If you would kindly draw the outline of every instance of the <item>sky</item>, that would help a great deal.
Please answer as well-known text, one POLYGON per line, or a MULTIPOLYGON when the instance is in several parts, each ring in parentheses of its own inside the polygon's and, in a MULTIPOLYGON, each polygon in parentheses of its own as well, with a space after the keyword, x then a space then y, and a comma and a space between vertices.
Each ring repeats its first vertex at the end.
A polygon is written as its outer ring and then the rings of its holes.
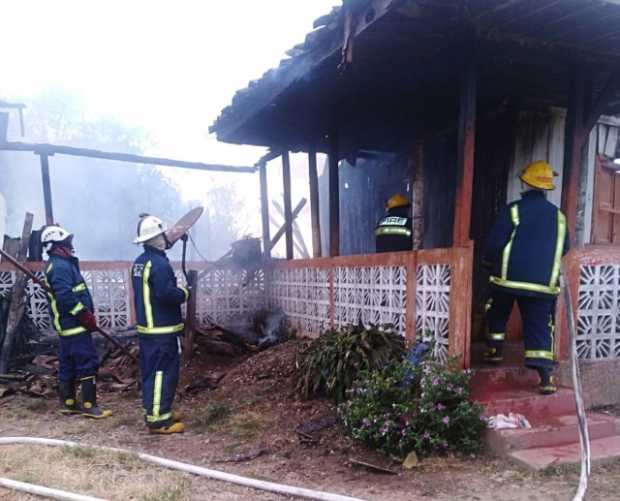
MULTIPOLYGON (((277 66, 287 50, 303 40, 316 18, 329 12, 340 0, 108 0, 104 2, 89 2, 82 0, 20 0, 3 2, 0 35, 1 59, 0 98, 35 96, 46 87, 59 85, 80 94, 86 106, 85 113, 111 115, 131 126, 141 126, 150 132, 155 144, 145 154, 188 160, 236 165, 253 165, 265 149, 222 144, 208 133, 208 128, 237 91, 272 67, 277 66)), ((204 182, 231 182, 222 176, 213 177, 202 173, 165 170, 182 188, 184 198, 200 199, 204 182)), ((270 175, 271 193, 277 193, 279 177, 270 175)), ((301 158, 293 160, 293 177, 298 170, 302 179, 301 158)), ((257 177, 243 182, 255 192, 258 181, 257 177)))

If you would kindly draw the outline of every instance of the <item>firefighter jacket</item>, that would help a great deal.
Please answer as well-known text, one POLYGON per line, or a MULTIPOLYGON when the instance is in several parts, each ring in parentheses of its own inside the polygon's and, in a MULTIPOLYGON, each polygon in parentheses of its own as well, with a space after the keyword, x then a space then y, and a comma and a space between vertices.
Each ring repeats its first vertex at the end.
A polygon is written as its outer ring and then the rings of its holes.
POLYGON ((176 278, 165 252, 145 244, 144 251, 135 261, 132 268, 132 277, 134 293, 134 301, 137 320, 137 329, 140 334, 166 334, 182 332, 184 327, 181 311, 181 305, 190 297, 187 289, 178 287, 176 278))
POLYGON ((73 336, 87 331, 79 322, 79 313, 86 309, 94 313, 93 301, 79 268, 79 260, 74 257, 59 256, 51 254, 45 270, 45 281, 52 290, 48 295, 49 303, 54 327, 60 336, 73 336))
POLYGON ((376 252, 387 252, 408 251, 412 250, 413 243, 412 234, 412 220, 409 216, 409 206, 392 208, 386 214, 378 223, 375 230, 376 244, 376 252))
POLYGON ((538 296, 553 296, 559 294, 560 290, 558 284, 562 256, 568 252, 569 241, 565 217, 560 210, 546 199, 543 192, 531 190, 522 194, 522 199, 509 205, 502 210, 490 232, 484 257, 485 265, 491 269, 490 281, 492 285, 519 295, 538 296))

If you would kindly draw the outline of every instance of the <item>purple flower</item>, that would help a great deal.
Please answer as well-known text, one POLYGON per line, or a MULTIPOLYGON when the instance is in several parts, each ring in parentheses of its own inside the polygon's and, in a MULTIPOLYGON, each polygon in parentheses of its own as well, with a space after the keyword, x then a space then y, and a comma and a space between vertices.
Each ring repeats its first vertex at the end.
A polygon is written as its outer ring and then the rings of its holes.
POLYGON ((429 432, 427 431, 423 434, 423 438, 426 440, 430 440, 431 436, 429 432))
POLYGON ((438 403, 436 407, 438 411, 442 411, 447 408, 446 407, 446 406, 441 403, 438 403))
POLYGON ((367 427, 370 426, 371 422, 368 418, 364 418, 363 421, 363 425, 367 427))
POLYGON ((437 386, 439 384, 439 380, 436 376, 434 379, 433 377, 432 384, 433 386, 437 386))
POLYGON ((460 388, 457 388, 456 392, 458 395, 462 395, 464 391, 463 388, 459 387, 460 388))
POLYGON ((450 420, 449 416, 445 416, 442 420, 444 424, 449 425, 450 420))

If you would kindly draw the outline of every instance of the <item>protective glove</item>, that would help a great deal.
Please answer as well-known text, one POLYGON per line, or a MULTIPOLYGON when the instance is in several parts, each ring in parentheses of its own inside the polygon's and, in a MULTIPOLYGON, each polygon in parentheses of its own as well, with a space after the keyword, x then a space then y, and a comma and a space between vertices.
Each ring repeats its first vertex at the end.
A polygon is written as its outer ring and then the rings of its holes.
POLYGON ((84 309, 79 315, 79 319, 81 326, 88 330, 89 332, 93 332, 98 330, 97 321, 96 323, 96 318, 92 312, 88 309, 84 309))

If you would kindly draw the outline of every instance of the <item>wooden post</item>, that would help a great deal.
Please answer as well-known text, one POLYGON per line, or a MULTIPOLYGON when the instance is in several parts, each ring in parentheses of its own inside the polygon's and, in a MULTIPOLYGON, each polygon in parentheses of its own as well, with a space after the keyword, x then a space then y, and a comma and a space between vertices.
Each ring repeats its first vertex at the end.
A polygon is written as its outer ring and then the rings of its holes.
MULTIPOLYGON (((13 348, 15 335, 25 311, 26 305, 26 299, 25 290, 28 277, 17 270, 15 283, 12 289, 9 310, 4 337, 1 348, 0 355, 0 374, 4 374, 8 372, 10 358, 13 348)), ((18 261, 22 262, 26 260, 30 236, 32 231, 33 217, 32 213, 26 213, 20 244, 17 254, 14 256, 18 261)))
POLYGON ((316 149, 313 144, 309 149, 308 154, 309 170, 310 199, 313 253, 314 258, 321 257, 321 244, 320 221, 319 198, 318 181, 317 166, 316 149))
POLYGON ((262 223, 262 229, 263 249, 264 257, 269 258, 271 257, 270 234, 269 206, 268 189, 268 185, 266 169, 266 164, 262 161, 259 166, 260 188, 261 211, 262 223))
POLYGON ((196 323, 196 311, 198 288, 197 289, 198 277, 198 272, 195 270, 188 270, 187 284, 191 292, 186 308, 185 330, 185 334, 183 342, 183 358, 185 362, 189 362, 192 356, 194 336, 196 323))
POLYGON ((43 191, 45 211, 46 220, 46 224, 50 225, 54 223, 52 199, 51 188, 50 176, 49 171, 49 162, 47 154, 40 154, 41 168, 43 191))
POLYGON ((474 165, 475 137, 477 90, 477 75, 475 59, 471 59, 466 65, 463 72, 460 91, 460 110, 459 119, 458 142, 457 185, 456 189, 455 210, 453 233, 453 247, 465 247, 470 239, 471 213, 474 165))
POLYGON ((270 249, 273 249, 277 244, 280 239, 285 233, 288 226, 292 226, 292 222, 294 221, 301 211, 307 202, 305 198, 302 198, 298 204, 292 212, 290 224, 285 223, 276 233, 270 243, 270 249))
POLYGON ((294 258, 293 243, 292 214, 291 189, 290 160, 289 151, 283 151, 282 154, 283 179, 284 191, 284 208, 285 224, 286 228, 285 232, 286 238, 285 245, 286 243, 286 258, 290 260, 294 258))
POLYGON ((413 162, 412 197, 413 239, 413 249, 415 250, 423 248, 424 232, 424 151, 423 142, 419 141, 415 146, 413 162))
POLYGON ((582 150, 587 133, 584 129, 585 83, 585 71, 581 68, 577 68, 572 80, 567 112, 565 135, 565 147, 562 192, 562 209, 566 217, 571 243, 575 243, 577 214, 577 196, 582 156, 582 150))
POLYGON ((339 154, 338 139, 335 133, 329 135, 329 215, 330 233, 330 256, 334 257, 339 255, 340 247, 340 224, 339 216, 340 212, 339 201, 339 154))

